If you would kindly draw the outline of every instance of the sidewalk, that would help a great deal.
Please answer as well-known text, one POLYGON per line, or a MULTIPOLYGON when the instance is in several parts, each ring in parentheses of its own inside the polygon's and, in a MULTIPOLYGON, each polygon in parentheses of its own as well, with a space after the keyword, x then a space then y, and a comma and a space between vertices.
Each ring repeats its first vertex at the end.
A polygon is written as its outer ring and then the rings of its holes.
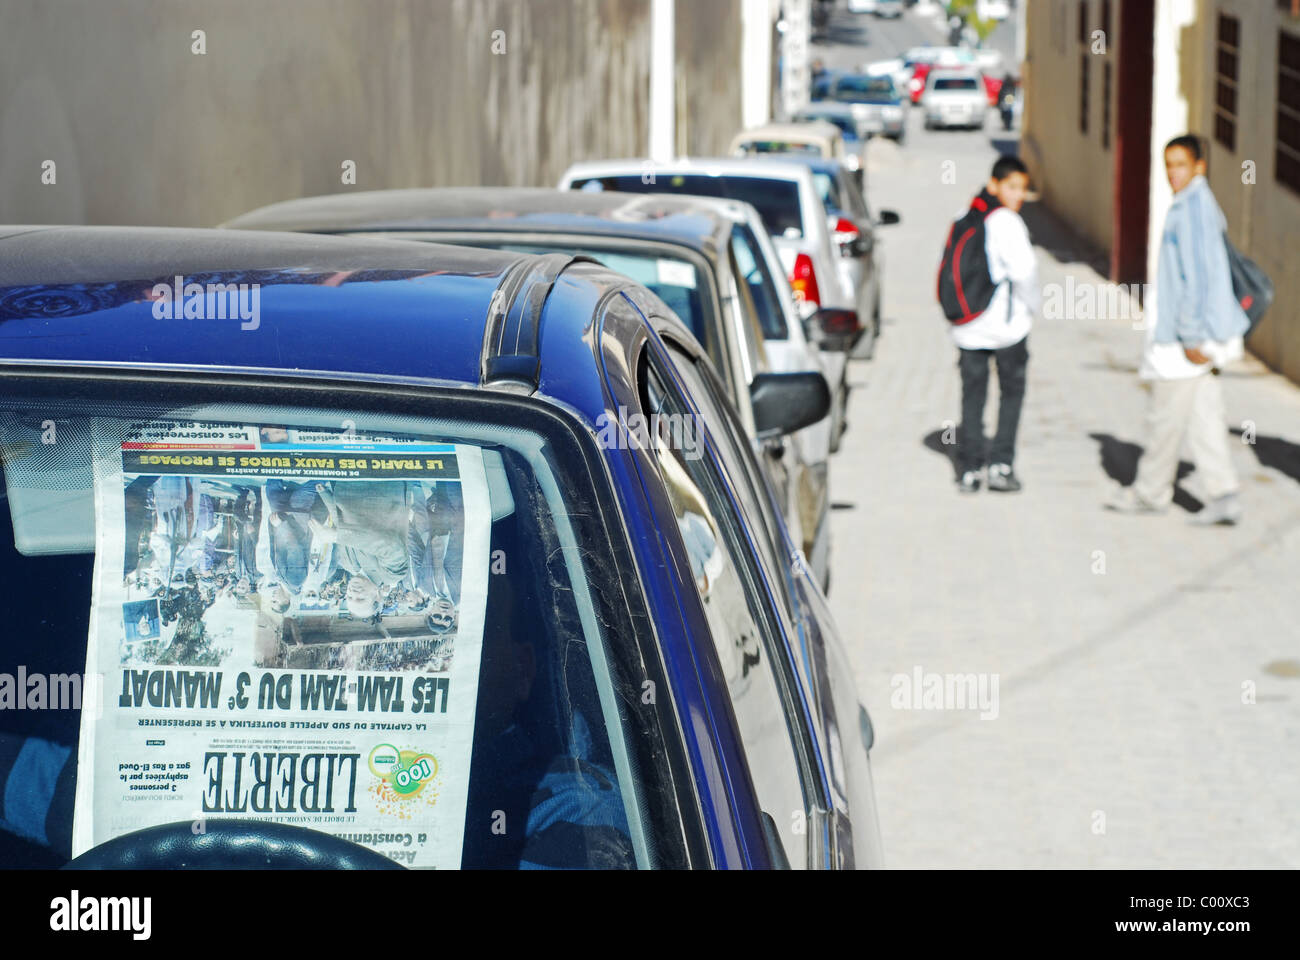
MULTIPOLYGON (((871 203, 898 209, 904 223, 881 233, 886 251, 883 334, 874 361, 854 363, 845 449, 832 461, 833 541, 831 601, 877 732, 873 766, 887 861, 891 867, 1300 867, 1300 431, 1300 389, 1252 361, 1222 377, 1230 425, 1253 421, 1256 443, 1232 442, 1246 516, 1238 528, 1194 529, 1180 506, 1164 517, 1127 517, 1101 510, 1111 476, 1130 479, 1141 442, 1146 396, 1135 377, 1142 335, 1126 320, 1039 320, 1030 338, 1031 362, 1016 465, 1026 487, 1019 495, 958 495, 942 435, 961 413, 955 349, 933 299, 934 276, 948 221, 984 182, 995 152, 972 134, 979 155, 953 153, 955 142, 915 137, 902 152, 874 141, 868 178, 871 203), (980 719, 978 710, 892 709, 891 677, 923 672, 998 675, 997 719, 980 719), (957 184, 941 184, 940 163, 956 157, 957 184)), ((1028 211, 1044 285, 1102 281, 1065 232, 1039 211, 1028 211)), ((1195 472, 1183 478, 1178 503, 1196 506, 1195 472)), ((997 393, 991 388, 986 430, 992 435, 997 393)))

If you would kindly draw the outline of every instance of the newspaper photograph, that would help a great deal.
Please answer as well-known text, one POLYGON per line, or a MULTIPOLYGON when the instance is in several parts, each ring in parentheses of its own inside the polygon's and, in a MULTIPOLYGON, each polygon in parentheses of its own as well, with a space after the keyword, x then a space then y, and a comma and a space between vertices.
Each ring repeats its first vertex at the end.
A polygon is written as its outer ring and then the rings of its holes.
POLYGON ((411 867, 456 868, 462 846, 486 596, 491 515, 480 448, 395 437, 250 424, 155 421, 96 430, 96 556, 87 671, 104 674, 103 716, 83 714, 73 854, 144 826, 190 821, 196 831, 219 817, 265 819, 302 826, 361 843, 411 867))

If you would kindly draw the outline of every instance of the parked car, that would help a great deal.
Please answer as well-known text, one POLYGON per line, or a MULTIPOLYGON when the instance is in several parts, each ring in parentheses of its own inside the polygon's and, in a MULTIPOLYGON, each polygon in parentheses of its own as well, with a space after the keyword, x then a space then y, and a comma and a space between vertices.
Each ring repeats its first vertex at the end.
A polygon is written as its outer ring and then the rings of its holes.
POLYGON ((831 99, 837 102, 849 104, 858 126, 859 134, 865 138, 875 134, 883 134, 901 143, 905 140, 907 111, 905 100, 895 87, 891 76, 884 74, 873 76, 858 74, 844 74, 839 77, 831 91, 831 99))
MULTIPOLYGON (((114 690, 135 663, 168 663, 155 647, 122 646, 122 662, 102 663, 110 693, 101 725, 86 723, 116 787, 119 757, 187 767, 170 821, 151 803, 134 804, 130 816, 91 816, 74 867, 391 866, 392 840, 365 825, 387 815, 402 833, 432 825, 441 852, 421 854, 439 867, 841 868, 881 863, 868 750, 874 737, 822 594, 790 541, 773 493, 711 363, 690 331, 661 299, 617 272, 566 254, 536 256, 426 244, 254 232, 30 226, 0 229, 0 303, 7 332, 0 350, 0 421, 6 504, 0 512, 0 559, 6 579, 7 661, 49 674, 83 670, 94 584, 117 591, 163 561, 141 547, 163 514, 178 538, 204 515, 165 505, 159 482, 191 506, 235 482, 268 505, 224 529, 260 572, 230 612, 250 611, 208 654, 223 666, 221 720, 282 721, 302 713, 264 707, 255 695, 234 711, 234 670, 253 665, 253 643, 300 654, 298 641, 263 626, 298 616, 297 601, 266 607, 265 592, 285 561, 283 532, 302 505, 272 508, 269 477, 292 473, 289 454, 250 455, 256 466, 235 477, 220 470, 261 445, 315 444, 305 476, 348 450, 439 450, 435 468, 461 491, 452 534, 461 594, 452 663, 404 673, 410 683, 449 669, 459 684, 422 732, 293 729, 293 742, 373 758, 330 780, 335 804, 352 797, 360 822, 299 825, 249 813, 203 813, 204 830, 193 829, 200 796, 238 799, 240 788, 203 753, 214 743, 282 744, 276 729, 214 732, 155 723, 195 711, 139 705, 114 690), (441 764, 437 806, 373 790, 392 771, 374 756, 394 736, 398 745, 443 742, 465 765, 441 764), (208 284, 257 289, 256 324, 215 312, 208 284), (185 295, 185 319, 160 319, 161 287, 178 277, 209 292, 185 295), (165 466, 126 489, 140 521, 124 539, 122 481, 150 458, 165 466), (657 423, 702 424, 697 446, 657 427, 636 439, 629 411, 657 423), (212 438, 245 438, 220 456, 212 438), (140 436, 173 438, 174 444, 136 444, 140 436), (463 744, 447 721, 464 722, 463 744)), ((752 384, 760 433, 786 434, 825 416, 829 398, 820 375, 767 373, 752 384)), ((404 472, 435 467, 409 455, 378 460, 395 480, 360 480, 376 500, 398 490, 392 526, 312 525, 312 541, 364 552, 353 531, 402 543, 400 524, 426 512, 404 472)), ((56 738, 74 744, 81 711, 8 711, 0 719, 6 748, 56 738)), ((71 811, 57 785, 9 780, 4 829, 41 813, 26 808, 43 788, 59 794, 39 828, 66 837, 71 811)), ((337 504, 356 502, 347 478, 333 477, 299 492, 337 504)), ((6 864, 63 863, 64 856, 12 839, 6 864)), ((182 586, 160 585, 154 599, 174 606, 200 561, 190 558, 182 586)), ((190 603, 183 661, 204 638, 190 603)), ((349 620, 345 654, 378 627, 349 620)), ((94 623, 123 637, 123 620, 96 608, 94 623)))
POLYGON ((863 14, 875 12, 877 0, 847 0, 847 10, 852 13, 858 13, 863 14))
MULTIPOLYGON (((840 126, 829 121, 804 114, 796 116, 793 122, 767 124, 738 133, 730 143, 729 154, 740 157, 751 157, 790 153, 803 153, 838 160, 857 177, 862 178, 863 164, 859 150, 850 148, 840 126)), ((861 143, 855 128, 851 123, 855 146, 861 143)))
POLYGON ((848 391, 845 351, 855 345, 870 303, 841 278, 837 264, 839 254, 826 221, 824 208, 809 168, 788 158, 682 159, 658 164, 642 159, 602 161, 576 164, 563 174, 559 186, 563 189, 699 195, 739 200, 755 206, 779 254, 803 316, 808 317, 823 308, 857 312, 853 336, 844 338, 843 348, 822 351, 824 370, 833 392, 831 450, 837 451, 846 422, 844 414, 848 391))
POLYGON ((873 215, 856 181, 840 164, 823 158, 790 157, 806 163, 813 174, 814 182, 840 255, 838 266, 843 281, 858 293, 858 300, 870 305, 868 312, 862 315, 865 331, 851 350, 851 356, 866 359, 872 356, 882 329, 880 311, 882 297, 881 286, 884 273, 883 252, 876 240, 875 229, 880 226, 896 224, 901 220, 893 210, 881 210, 878 218, 873 215))
POLYGON ((927 129, 942 128, 957 126, 972 128, 983 128, 989 105, 987 90, 978 73, 968 69, 937 68, 929 72, 921 101, 927 129))
POLYGON ((839 130, 848 154, 861 153, 864 143, 859 134, 852 110, 849 105, 826 100, 812 102, 795 112, 791 122, 796 124, 824 122, 832 124, 839 130))
POLYGON ((895 19, 901 17, 903 12, 903 5, 902 0, 877 0, 874 11, 875 16, 879 18, 895 19))
POLYGON ((538 188, 443 188, 349 193, 288 201, 251 211, 229 222, 226 227, 444 242, 533 253, 566 252, 591 257, 643 284, 670 305, 704 345, 780 494, 787 523, 823 585, 829 574, 830 532, 827 460, 833 423, 815 424, 791 439, 758 437, 749 387, 763 371, 822 371, 821 354, 807 340, 798 314, 787 315, 775 282, 783 275, 779 261, 766 255, 752 228, 763 229, 757 213, 736 202, 638 194, 593 194, 538 188))

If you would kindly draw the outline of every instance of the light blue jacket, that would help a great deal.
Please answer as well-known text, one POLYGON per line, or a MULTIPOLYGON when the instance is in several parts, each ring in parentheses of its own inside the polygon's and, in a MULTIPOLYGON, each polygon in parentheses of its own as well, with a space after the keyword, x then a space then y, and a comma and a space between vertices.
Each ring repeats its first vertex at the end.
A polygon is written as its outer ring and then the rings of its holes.
POLYGON ((1159 343, 1181 342, 1185 346, 1196 346, 1207 340, 1226 342, 1244 333, 1250 324, 1234 295, 1224 239, 1225 219, 1205 178, 1197 175, 1182 192, 1175 194, 1167 215, 1158 260, 1157 289, 1157 321, 1154 340, 1159 343))

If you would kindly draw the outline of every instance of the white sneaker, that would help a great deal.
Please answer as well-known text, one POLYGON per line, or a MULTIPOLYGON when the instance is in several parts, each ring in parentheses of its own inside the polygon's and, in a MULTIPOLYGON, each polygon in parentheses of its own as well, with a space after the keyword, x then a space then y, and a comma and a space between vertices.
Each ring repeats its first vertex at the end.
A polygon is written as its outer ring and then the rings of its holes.
POLYGON ((1110 497, 1104 504, 1105 508, 1116 512, 1133 515, 1159 515, 1167 512, 1168 507, 1156 507, 1139 498, 1135 489, 1131 486, 1126 487, 1120 486, 1115 489, 1110 497))
POLYGON ((1221 525, 1234 525, 1242 519, 1243 511, 1238 496, 1235 492, 1218 498, 1212 501, 1189 519, 1189 523, 1200 526, 1221 525))

